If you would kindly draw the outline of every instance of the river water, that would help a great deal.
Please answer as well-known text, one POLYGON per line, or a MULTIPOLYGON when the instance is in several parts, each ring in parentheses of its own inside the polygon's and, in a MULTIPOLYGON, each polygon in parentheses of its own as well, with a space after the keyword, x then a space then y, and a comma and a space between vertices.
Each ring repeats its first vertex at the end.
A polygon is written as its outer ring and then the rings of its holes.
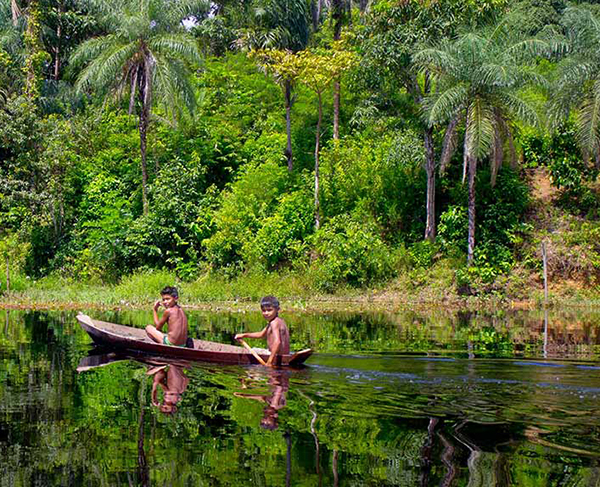
MULTIPOLYGON (((600 314, 588 311, 464 313, 430 310, 421 312, 285 313, 291 332, 293 349, 313 347, 317 352, 300 371, 272 370, 257 366, 223 366, 166 362, 158 358, 126 357, 110 353, 96 354, 87 335, 78 326, 72 312, 0 311, 0 482, 0 486, 61 485, 252 486, 409 486, 416 485, 493 486, 600 486, 600 314)), ((189 311, 190 335, 231 344, 234 333, 263 327, 259 312, 189 311)), ((150 312, 95 312, 89 313, 98 319, 137 326, 151 322, 150 312)))

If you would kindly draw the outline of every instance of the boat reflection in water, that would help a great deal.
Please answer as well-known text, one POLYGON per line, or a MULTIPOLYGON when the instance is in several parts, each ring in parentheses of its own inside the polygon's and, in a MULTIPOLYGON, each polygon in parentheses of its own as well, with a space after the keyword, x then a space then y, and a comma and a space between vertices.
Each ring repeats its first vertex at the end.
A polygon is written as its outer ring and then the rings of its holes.
POLYGON ((269 389, 269 394, 255 394, 235 392, 234 396, 257 400, 265 403, 265 407, 263 411, 263 418, 261 419, 260 426, 265 429, 274 430, 278 428, 278 419, 279 411, 287 405, 286 396, 289 389, 289 380, 290 372, 287 370, 270 369, 270 370, 251 371, 249 379, 242 379, 242 387, 247 388, 250 386, 248 382, 262 382, 266 377, 269 389))

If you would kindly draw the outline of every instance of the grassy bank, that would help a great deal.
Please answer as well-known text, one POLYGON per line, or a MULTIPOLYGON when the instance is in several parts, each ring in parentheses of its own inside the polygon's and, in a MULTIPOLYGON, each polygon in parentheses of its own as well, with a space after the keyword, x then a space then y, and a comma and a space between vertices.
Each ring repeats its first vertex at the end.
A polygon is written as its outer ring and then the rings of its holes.
MULTIPOLYGON (((182 282, 172 273, 165 271, 152 271, 139 273, 126 277, 116 284, 97 282, 83 282, 53 276, 34 281, 21 278, 15 279, 15 289, 9 293, 3 292, 1 307, 52 308, 147 308, 159 297, 159 290, 166 285, 176 284, 180 290, 182 303, 187 306, 200 308, 239 309, 253 308, 262 295, 273 294, 278 296, 288 309, 338 309, 430 307, 447 307, 471 309, 506 307, 536 308, 544 305, 543 287, 537 273, 517 266, 510 274, 496 279, 493 284, 472 288, 473 295, 460 295, 456 280, 456 271, 451 260, 443 259, 427 269, 415 269, 401 273, 399 277, 375 287, 358 289, 349 287, 340 288, 333 294, 322 293, 315 289, 304 275, 297 273, 251 273, 228 279, 222 276, 207 274, 192 282, 182 282)), ((550 283, 549 304, 556 306, 600 306, 600 287, 583 285, 573 281, 563 280, 550 283)))

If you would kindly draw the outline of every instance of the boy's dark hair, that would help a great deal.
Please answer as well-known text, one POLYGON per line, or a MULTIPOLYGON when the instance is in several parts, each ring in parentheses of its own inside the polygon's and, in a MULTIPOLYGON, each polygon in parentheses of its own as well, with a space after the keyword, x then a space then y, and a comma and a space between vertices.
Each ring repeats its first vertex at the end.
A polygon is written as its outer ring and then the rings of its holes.
POLYGON ((267 307, 279 308, 280 306, 279 302, 276 297, 269 295, 270 296, 266 296, 261 299, 260 304, 261 308, 269 306, 267 307))
POLYGON ((178 298, 179 297, 177 288, 173 286, 166 286, 160 291, 161 296, 164 295, 168 295, 174 298, 178 298))

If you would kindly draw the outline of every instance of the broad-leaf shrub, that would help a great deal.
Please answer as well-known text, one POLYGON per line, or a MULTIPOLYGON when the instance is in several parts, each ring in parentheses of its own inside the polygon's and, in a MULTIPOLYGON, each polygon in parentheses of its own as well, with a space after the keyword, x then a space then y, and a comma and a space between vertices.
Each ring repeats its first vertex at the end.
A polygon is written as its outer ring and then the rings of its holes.
POLYGON ((291 262, 300 257, 306 249, 305 238, 313 232, 314 224, 314 210, 311 195, 304 191, 296 191, 289 194, 284 194, 279 200, 273 214, 265 218, 259 222, 260 227, 254 236, 243 245, 242 252, 244 262, 248 265, 258 265, 270 270, 284 262, 291 262))
MULTIPOLYGON (((473 261, 470 266, 458 270, 456 275, 458 287, 468 287, 474 280, 490 284, 498 275, 508 273, 514 264, 514 253, 515 245, 521 242, 528 229, 524 222, 524 217, 529 201, 529 189, 516 172, 508 168, 501 168, 495 186, 490 185, 489 171, 482 171, 478 177, 477 190, 476 231, 476 243, 473 261)), ((438 229, 438 240, 445 252, 450 253, 457 252, 466 253, 466 239, 468 224, 468 213, 465 205, 451 205, 441 214, 438 229)))
POLYGON ((314 252, 318 255, 311 268, 311 273, 316 286, 325 291, 331 291, 341 284, 348 284, 352 286, 363 286, 389 277, 394 273, 395 265, 395 259, 393 251, 386 245, 371 224, 359 222, 346 215, 340 215, 331 219, 320 229, 316 232, 313 238, 314 252))
POLYGON ((425 178, 423 169, 424 157, 424 150, 421 138, 413 131, 400 131, 383 135, 369 131, 361 135, 343 140, 323 151, 322 158, 323 175, 322 180, 322 207, 326 218, 351 213, 362 213, 385 230, 384 239, 389 242, 396 242, 402 240, 414 241, 422 238, 424 227, 425 178))
POLYGON ((244 261, 244 255, 243 246, 252 240, 262 225, 264 219, 271 216, 279 198, 285 187, 288 176, 287 169, 277 162, 268 161, 263 163, 249 163, 242 170, 240 175, 222 195, 220 200, 221 204, 213 216, 215 231, 213 235, 203 241, 206 257, 209 263, 216 267, 225 267, 230 266, 243 267, 244 261))
POLYGON ((77 266, 79 273, 91 274, 96 270, 101 270, 102 277, 115 278, 120 275, 127 256, 126 237, 132 222, 131 204, 124 194, 123 184, 113 176, 99 172, 85 189, 81 204, 81 222, 76 237, 85 244, 80 253, 84 267, 77 266))
POLYGON ((466 239, 468 228, 468 216, 466 206, 450 205, 440 216, 437 234, 437 238, 443 249, 447 251, 454 249, 460 249, 466 252, 466 239))

